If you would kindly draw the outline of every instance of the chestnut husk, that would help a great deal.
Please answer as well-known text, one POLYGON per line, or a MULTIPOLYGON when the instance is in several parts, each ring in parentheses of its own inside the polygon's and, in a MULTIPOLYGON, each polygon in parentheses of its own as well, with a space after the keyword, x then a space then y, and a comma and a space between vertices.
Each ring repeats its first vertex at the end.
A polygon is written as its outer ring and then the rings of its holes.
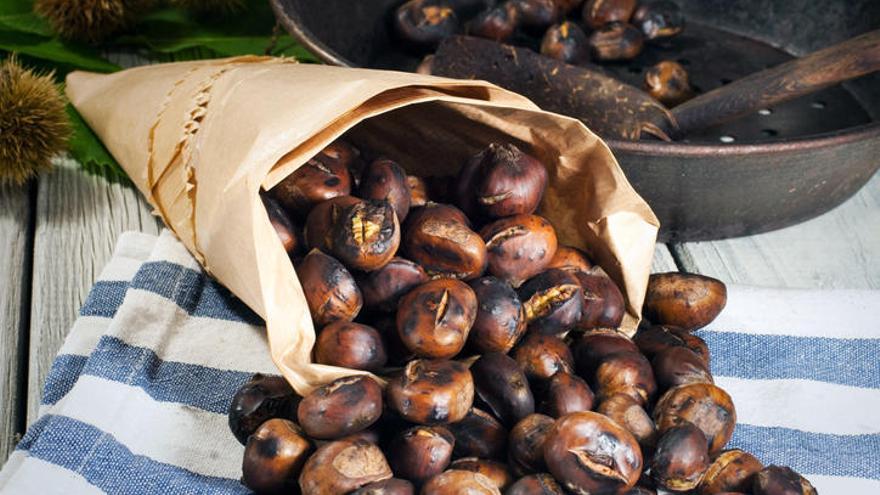
POLYGON ((364 307, 368 309, 387 312, 396 310, 400 298, 412 289, 428 281, 429 278, 421 266, 409 260, 395 256, 384 266, 368 273, 357 273, 355 277, 363 295, 364 307))
POLYGON ((314 390, 303 398, 297 410, 298 423, 309 436, 318 439, 335 439, 364 430, 377 421, 383 412, 382 387, 374 380, 367 376, 349 376, 337 379, 314 390))
POLYGON ((367 325, 344 321, 337 321, 324 327, 318 335, 314 349, 316 363, 373 372, 379 371, 387 362, 388 357, 382 337, 377 330, 367 325))
POLYGON ((716 318, 726 305, 727 295, 726 286, 719 280, 701 275, 677 272, 656 273, 650 276, 643 309, 644 316, 653 323, 678 327, 688 331, 692 331, 707 325, 716 318))
POLYGON ((509 436, 508 462, 515 475, 522 476, 547 470, 544 460, 544 444, 548 434, 554 423, 554 419, 544 414, 531 414, 518 422, 511 430, 509 436))
POLYGON ((392 478, 393 474, 382 451, 375 444, 362 440, 339 440, 322 445, 307 461, 299 477, 299 485, 304 495, 318 494, 325 495, 345 495, 367 484, 392 478))
POLYGON ((527 415, 534 413, 535 409, 535 402, 526 377, 514 359, 502 353, 494 352, 484 354, 471 365, 471 371, 474 381, 476 395, 502 423, 511 426, 527 415))
POLYGON ((473 290, 466 283, 453 279, 436 279, 427 282, 413 289, 401 298, 396 318, 398 334, 405 346, 418 356, 432 358, 450 358, 456 355, 462 350, 477 314, 477 299, 473 290))
POLYGON ((566 21, 550 27, 543 36, 539 50, 541 54, 569 64, 577 65, 587 63, 590 58, 590 49, 588 37, 581 28, 572 22, 566 21))
POLYGON ((658 485, 673 492, 683 492, 692 490, 698 486, 710 464, 706 437, 699 428, 692 424, 686 422, 666 430, 660 438, 651 463, 651 475, 658 485))
POLYGON ((489 276, 476 279, 468 283, 474 292, 478 302, 477 313, 468 338, 468 346, 478 353, 493 352, 507 353, 520 339, 525 332, 526 328, 525 316, 523 306, 516 292, 509 283, 498 278, 489 276))
POLYGON ((474 397, 474 384, 471 373, 464 363, 446 360, 431 360, 417 359, 408 363, 404 369, 389 380, 386 390, 387 404, 403 418, 413 423, 422 424, 431 424, 454 423, 464 418, 472 406, 474 397))
POLYGON ((417 426, 398 433, 391 442, 386 451, 387 457, 395 475, 411 481, 416 485, 420 485, 429 479, 445 470, 451 461, 455 439, 450 431, 440 426, 417 426))
POLYGON ((358 196, 366 200, 384 200, 389 202, 401 223, 405 220, 411 205, 411 194, 406 173, 399 164, 388 158, 380 158, 370 163, 364 170, 358 189, 358 196))
POLYGON ((254 375, 237 390, 231 401, 228 411, 228 424, 235 437, 242 445, 246 444, 249 436, 256 431, 259 426, 266 421, 273 418, 295 418, 297 405, 301 399, 294 391, 288 382, 281 376, 258 374, 254 375))
POLYGON ((581 317, 583 305, 583 291, 574 275, 559 269, 549 269, 528 280, 519 288, 518 293, 523 303, 529 330, 544 334, 554 335, 563 333, 574 327, 581 317))
POLYGON ((503 458, 508 442, 508 431, 496 418, 486 411, 473 407, 462 420, 446 426, 451 431, 455 438, 454 453, 455 457, 475 457, 487 459, 496 459, 503 458))
POLYGON ((352 275, 340 261, 314 248, 296 267, 296 272, 314 322, 315 326, 319 328, 338 320, 351 321, 357 316, 363 304, 362 295, 352 275))
POLYGON ((712 384, 706 383, 692 383, 669 389, 657 402, 653 411, 654 420, 660 434, 672 427, 687 422, 691 422, 702 430, 709 443, 709 454, 714 455, 721 451, 731 437, 736 423, 736 412, 730 396, 722 389, 712 384))
POLYGON ((242 465, 242 482, 246 487, 259 493, 276 494, 285 494, 298 491, 298 478, 308 457, 312 453, 313 447, 300 428, 292 421, 280 418, 273 418, 263 423, 247 440, 242 465))
POLYGON ((592 410, 594 403, 594 394, 585 381, 575 375, 564 372, 558 372, 549 380, 540 410, 550 416, 556 418, 575 412, 592 410))
POLYGON ((400 243, 401 230, 394 210, 389 202, 384 200, 371 200, 360 202, 342 209, 336 221, 331 227, 329 233, 329 251, 350 268, 363 271, 371 271, 381 268, 391 260, 396 253, 400 243))
POLYGON ((555 230, 548 220, 537 215, 527 214, 519 214, 497 220, 483 227, 479 233, 485 242, 488 255, 488 270, 490 274, 510 282, 514 287, 518 287, 526 280, 542 272, 550 262, 556 250, 558 241, 555 230))

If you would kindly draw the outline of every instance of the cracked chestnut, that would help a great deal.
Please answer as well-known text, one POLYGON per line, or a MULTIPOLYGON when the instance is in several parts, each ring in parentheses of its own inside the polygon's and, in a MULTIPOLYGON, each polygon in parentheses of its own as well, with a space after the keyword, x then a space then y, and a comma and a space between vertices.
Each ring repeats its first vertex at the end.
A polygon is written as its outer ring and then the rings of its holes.
POLYGON ((406 420, 418 424, 430 424, 453 423, 461 420, 466 416, 473 403, 474 395, 474 384, 471 373, 464 363, 446 360, 429 360, 417 359, 408 363, 402 372, 391 378, 386 389, 387 401, 390 407, 406 420))
POLYGON ((310 437, 318 439, 335 439, 364 430, 377 421, 383 412, 382 387, 374 380, 367 376, 350 376, 337 379, 314 390, 303 398, 298 407, 298 423, 310 437))
POLYGON ((404 228, 403 251, 407 258, 421 265, 430 276, 442 276, 468 280, 479 277, 487 267, 487 251, 483 239, 475 232, 469 228, 468 220, 462 212, 453 206, 430 203, 411 212, 404 228))
POLYGON ((674 272, 654 274, 650 276, 643 309, 644 316, 653 323, 678 327, 690 331, 702 328, 714 320, 726 305, 727 295, 726 287, 720 280, 696 274, 674 272))
POLYGON ((296 272, 309 307, 315 325, 320 328, 332 322, 341 320, 348 321, 353 320, 359 312, 363 304, 361 292, 350 272, 336 259, 317 250, 312 250, 300 263, 296 268, 296 272))
POLYGON ((590 58, 590 50, 588 37, 580 27, 570 21, 566 21, 549 27, 541 41, 540 50, 541 54, 567 63, 576 65, 588 62, 590 58))
POLYGON ((594 402, 594 394, 585 381, 575 375, 564 372, 560 372, 553 375, 548 384, 540 410, 550 416, 556 418, 575 412, 592 410, 594 402))
POLYGON ((559 372, 572 373, 574 364, 574 359, 569 347, 564 340, 556 336, 533 333, 526 336, 513 351, 514 358, 529 380, 534 383, 545 382, 559 372))
POLYGON ((642 447, 643 452, 652 448, 656 441, 656 429, 653 421, 648 413, 638 401, 625 394, 614 394, 600 402, 595 411, 612 419, 631 433, 642 447))
POLYGON ((466 24, 466 31, 469 35, 501 42, 507 41, 515 32, 519 22, 519 13, 515 6, 510 2, 504 2, 479 14, 466 24))
POLYGON ((325 495, 345 495, 368 484, 392 478, 393 474, 382 451, 375 444, 362 440, 338 440, 321 446, 306 462, 299 479, 300 487, 304 495, 318 494, 325 495))
POLYGON ((709 454, 714 455, 721 451, 731 437, 736 423, 736 412, 730 396, 722 389, 710 383, 692 383, 670 389, 658 400, 653 412, 654 420, 660 434, 672 427, 685 422, 691 422, 702 430, 709 443, 709 454))
POLYGON ((415 495, 415 488, 411 482, 397 478, 391 478, 384 480, 375 482, 365 485, 351 493, 351 495, 415 495))
POLYGON ((582 288, 584 299, 581 318, 577 325, 579 329, 586 330, 597 328, 616 328, 620 326, 626 309, 625 301, 622 293, 613 280, 603 273, 578 271, 573 273, 582 288))
POLYGON ((652 360, 652 366, 658 387, 663 390, 690 383, 714 383, 710 370, 702 358, 688 348, 681 346, 671 346, 657 353, 652 360))
POLYGON ((605 357, 598 366, 592 385, 598 397, 602 400, 615 394, 620 393, 628 395, 643 405, 650 403, 656 394, 657 386, 650 362, 639 352, 620 352, 605 357))
POLYGON ((364 307, 368 309, 390 312, 396 309, 400 298, 414 288, 428 281, 428 277, 423 268, 417 264, 404 258, 394 257, 385 266, 368 273, 360 273, 355 276, 363 296, 364 307))
POLYGON ((562 245, 558 245, 557 249, 547 268, 556 268, 571 272, 582 271, 589 272, 593 265, 585 253, 578 249, 570 246, 562 245))
POLYGON ((511 143, 492 143, 482 153, 482 158, 475 176, 474 189, 477 204, 483 213, 492 218, 500 218, 516 215, 534 213, 543 198, 548 182, 548 175, 545 165, 536 158, 526 153, 511 143))
POLYGON ((589 37, 592 58, 601 61, 608 61, 629 60, 635 58, 642 51, 644 42, 642 33, 630 24, 619 22, 613 22, 595 30, 589 37))
POLYGON ((505 495, 567 495, 564 490, 552 476, 546 473, 539 473, 522 477, 512 484, 505 493, 505 495))
POLYGON ((430 478, 444 471, 449 465, 451 460, 455 441, 452 433, 442 426, 416 426, 400 433, 393 438, 386 451, 389 462, 395 475, 411 481, 416 485, 421 485, 430 478))
POLYGON ((300 428, 290 420, 275 417, 263 423, 248 439, 242 465, 242 483, 247 487, 259 493, 284 494, 297 491, 297 480, 307 459, 312 452, 313 447, 300 428))
POLYGON ((598 29, 610 23, 617 22, 628 22, 635 10, 637 5, 637 0, 587 0, 584 5, 582 13, 584 21, 592 29, 598 29))
POLYGON ((504 490, 513 482, 513 478, 506 465, 496 461, 485 459, 480 459, 475 457, 459 458, 450 464, 449 468, 453 470, 460 470, 469 471, 481 474, 487 477, 500 490, 504 490))
POLYGON ((453 279, 436 279, 427 282, 413 289, 401 298, 396 318, 398 334, 405 346, 418 356, 433 358, 450 358, 458 354, 463 348, 477 313, 477 299, 473 290, 466 283, 453 279))
POLYGON ((486 245, 488 256, 488 273, 507 281, 518 288, 522 283, 543 271, 549 263, 555 253, 558 241, 555 230, 546 218, 530 214, 519 214, 497 220, 485 226, 479 231, 486 245))
POLYGON ((499 489, 493 484, 491 480, 482 474, 463 470, 449 470, 434 477, 426 483, 421 492, 421 495, 501 495, 499 489))
POLYGON ((683 66, 676 62, 667 60, 659 62, 645 71, 644 78, 644 87, 648 94, 666 106, 671 108, 693 97, 694 93, 690 85, 688 73, 683 66))
POLYGON ((366 325, 345 321, 338 321, 328 325, 321 330, 317 338, 314 350, 316 363, 374 372, 384 367, 387 362, 387 355, 383 339, 376 329, 366 325))
POLYGON ((546 470, 546 464, 544 460, 544 444, 548 434, 554 423, 554 419, 544 414, 530 414, 517 423, 510 432, 509 438, 508 463, 515 474, 521 476, 546 470))
POLYGON ((771 465, 763 469, 755 474, 752 492, 756 495, 816 495, 817 491, 808 480, 788 467, 771 465))
POLYGON ((685 22, 683 15, 679 6, 675 2, 664 0, 660 0, 642 4, 634 12, 631 20, 632 24, 639 28, 643 34, 646 40, 656 40, 668 38, 675 36, 682 32, 684 28, 685 22))
POLYGON ((338 222, 342 212, 346 208, 352 206, 361 202, 363 200, 348 195, 340 196, 321 202, 311 209, 306 219, 304 231, 304 238, 309 249, 318 249, 327 248, 331 242, 330 236, 331 228, 338 222))
POLYGON ((359 202, 348 207, 342 208, 336 221, 331 227, 329 233, 329 248, 332 254, 350 268, 363 271, 371 271, 382 267, 394 257, 400 243, 400 227, 394 210, 389 202, 383 200, 377 201, 371 200, 359 202))
POLYGON ((508 282, 492 276, 481 278, 471 281, 469 285, 474 291, 478 304, 476 316, 468 338, 468 345, 479 353, 498 351, 506 354, 519 340, 526 330, 525 316, 523 306, 516 292, 508 282))
POLYGON ((398 7, 393 17, 394 28, 398 36, 414 48, 421 49, 433 49, 446 37, 455 33, 459 27, 459 21, 455 12, 447 2, 440 0, 409 0, 398 7))
POLYGON ((387 158, 380 158, 370 163, 363 172, 358 190, 358 196, 366 200, 384 200, 389 202, 397 216, 399 222, 403 222, 408 214, 411 204, 411 194, 406 173, 399 164, 387 158))
POLYGON ((455 423, 450 423, 447 427, 455 437, 454 455, 458 457, 501 458, 507 449, 508 433, 504 426, 492 415, 478 408, 472 408, 463 419, 455 423))
POLYGON ((713 461, 706 472, 699 487, 699 493, 703 495, 712 495, 722 492, 747 492, 751 490, 755 474, 763 469, 763 464, 750 453, 737 449, 732 449, 720 453, 713 461))
POLYGON ((574 275, 559 269, 550 269, 544 271, 527 281, 519 288, 518 293, 523 303, 529 329, 542 334, 552 335, 564 333, 573 327, 581 319, 583 304, 583 292, 577 279, 574 275))
POLYGON ((471 365, 471 370, 477 396, 502 423, 510 426, 535 411, 535 402, 526 377, 514 359, 502 353, 493 352, 484 354, 471 365))
POLYGON ((348 163, 342 153, 347 145, 341 144, 333 144, 296 170, 268 192, 291 216, 303 218, 314 205, 331 198, 350 194, 352 185, 352 179, 348 169, 348 163))
POLYGON ((653 456, 651 464, 651 476, 659 486, 674 492, 683 492, 692 490, 698 486, 710 464, 706 438, 698 427, 689 423, 683 423, 665 431, 658 441, 656 451, 653 456))

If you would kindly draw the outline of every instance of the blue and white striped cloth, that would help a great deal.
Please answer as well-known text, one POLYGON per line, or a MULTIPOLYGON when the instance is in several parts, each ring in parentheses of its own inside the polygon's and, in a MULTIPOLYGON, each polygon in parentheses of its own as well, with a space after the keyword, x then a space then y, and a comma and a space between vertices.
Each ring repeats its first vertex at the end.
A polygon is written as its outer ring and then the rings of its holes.
MULTIPOLYGON (((233 392, 254 372, 274 372, 260 319, 198 268, 197 263, 167 231, 159 237, 130 233, 121 236, 114 256, 90 294, 47 379, 40 415, 0 473, 0 494, 154 494, 249 493, 238 481, 243 448, 228 431, 225 414, 233 392)), ((712 367, 719 385, 732 393, 740 419, 731 445, 753 452, 764 462, 788 465, 807 476, 823 494, 880 495, 880 331, 873 315, 880 306, 879 293, 850 291, 826 292, 760 289, 731 286, 727 310, 710 327, 700 332, 712 349, 712 367)))

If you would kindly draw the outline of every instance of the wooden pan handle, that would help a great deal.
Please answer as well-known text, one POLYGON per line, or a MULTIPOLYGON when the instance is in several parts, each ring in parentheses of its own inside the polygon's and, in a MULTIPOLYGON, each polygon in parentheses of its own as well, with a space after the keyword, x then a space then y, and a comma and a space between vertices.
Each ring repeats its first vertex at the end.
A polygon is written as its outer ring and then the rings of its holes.
POLYGON ((678 125, 677 135, 723 123, 752 112, 817 91, 824 88, 880 69, 880 30, 875 30, 805 56, 759 72, 733 82, 694 98, 672 109, 672 113, 678 125))

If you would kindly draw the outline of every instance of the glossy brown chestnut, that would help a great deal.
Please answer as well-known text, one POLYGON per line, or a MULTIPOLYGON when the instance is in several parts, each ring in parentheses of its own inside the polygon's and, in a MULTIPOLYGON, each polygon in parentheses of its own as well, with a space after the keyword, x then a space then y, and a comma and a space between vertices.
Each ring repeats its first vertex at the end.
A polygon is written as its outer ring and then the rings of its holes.
POLYGON ((487 225, 479 231, 486 245, 488 256, 488 270, 492 275, 504 279, 516 287, 544 270, 551 260, 557 248, 557 236, 554 228, 544 217, 528 214, 520 214, 497 220, 487 225))
POLYGON ((426 483, 421 492, 421 495, 501 495, 499 489, 493 484, 491 480, 482 474, 463 470, 448 470, 441 474, 434 477, 426 483))
POLYGON ((720 453, 714 460, 707 470, 699 487, 700 495, 712 495, 722 492, 748 492, 752 489, 755 474, 762 470, 764 466, 759 460, 752 455, 739 449, 732 449, 720 453))
POLYGON ((261 194, 261 198, 266 209, 270 222, 276 233, 285 251, 291 256, 298 254, 302 249, 304 245, 302 234, 277 201, 265 194, 261 194))
POLYGON ((709 454, 714 455, 721 451, 732 435, 736 421, 736 412, 730 396, 722 389, 712 384, 706 383, 693 383, 672 388, 660 398, 655 406, 653 414, 658 431, 661 435, 668 429, 684 422, 691 422, 702 430, 709 443, 709 454))
POLYGON ((388 357, 388 361, 387 365, 391 367, 400 367, 404 366, 411 360, 416 357, 403 343, 397 331, 395 315, 391 315, 383 315, 372 322, 374 327, 382 335, 388 357))
POLYGON ((544 444, 548 434, 554 423, 554 419, 543 414, 530 414, 517 423, 510 432, 509 438, 508 463, 515 474, 521 476, 546 470, 546 464, 544 460, 544 444))
POLYGON ((603 273, 578 271, 573 273, 582 288, 584 301, 581 318, 577 325, 579 329, 588 330, 599 328, 616 328, 620 326, 626 310, 626 303, 620 290, 613 280, 603 273))
POLYGON ((393 311, 397 308, 399 299, 412 289, 428 281, 428 277, 422 267, 411 261, 403 258, 395 257, 384 266, 369 273, 357 273, 356 279, 363 296, 365 308, 382 311, 393 311))
POLYGON ((393 18, 394 27, 398 36, 414 48, 423 49, 430 49, 436 47, 442 39, 455 33, 459 26, 459 21, 455 12, 447 2, 440 0, 409 0, 398 7, 393 18))
POLYGON ((654 447, 656 440, 656 429, 653 421, 650 416, 640 403, 628 395, 624 394, 613 394, 598 404, 596 411, 612 419, 632 434, 643 448, 643 452, 654 447))
POLYGON ((651 475, 658 485, 673 492, 683 492, 692 490, 698 486, 710 464, 706 438, 699 428, 690 423, 683 423, 665 431, 659 440, 651 464, 651 475))
POLYGON ((771 465, 758 472, 755 476, 752 490, 754 495, 816 495, 817 491, 808 480, 791 469, 787 467, 771 465))
POLYGON ((589 39, 582 29, 572 22, 566 21, 552 26, 545 33, 540 46, 540 53, 544 55, 561 61, 570 64, 578 65, 589 61, 590 55, 589 39))
POLYGON ((382 451, 374 444, 361 440, 339 440, 322 446, 308 459, 299 478, 299 482, 303 495, 319 494, 324 495, 344 495, 368 484, 392 478, 393 474, 382 451))
POLYGON ((345 321, 338 321, 328 325, 322 329, 317 338, 314 350, 316 363, 374 372, 384 367, 387 362, 387 354, 381 335, 372 327, 357 323, 345 321))
POLYGON ((351 493, 351 495, 415 495, 415 488, 411 482, 397 478, 391 478, 389 479, 375 482, 365 485, 351 493))
POLYGON ((408 214, 411 203, 411 194, 406 173, 399 164, 387 158, 380 158, 370 163, 364 170, 358 190, 358 196, 367 200, 384 200, 389 202, 397 215, 398 221, 402 223, 408 214))
POLYGON ((477 314, 468 338, 468 345, 479 353, 492 352, 499 352, 506 353, 519 341, 526 329, 525 315, 522 303, 512 286, 506 281, 491 276, 481 278, 471 281, 469 285, 473 290, 478 302, 477 314))
POLYGON ((637 483, 643 466, 641 451, 634 437, 615 422, 597 413, 587 411, 574 413, 559 418, 549 432, 544 447, 544 455, 547 466, 556 479, 567 489, 576 493, 611 494, 631 488, 637 483))
POLYGON ((398 334, 405 346, 418 356, 433 358, 450 358, 461 352, 477 314, 477 300, 474 292, 466 283, 453 279, 434 279, 413 289, 401 298, 396 318, 398 334))
POLYGON ((471 365, 471 370, 477 396, 502 423, 511 426, 535 411, 534 398, 525 376, 514 359, 502 353, 493 352, 484 354, 471 365))
POLYGON ((313 448, 311 444, 297 425, 289 420, 275 417, 263 423, 247 441, 242 466, 242 484, 259 493, 284 494, 297 491, 297 479, 313 448))
POLYGON ((319 328, 333 322, 342 320, 347 321, 353 320, 359 312, 363 304, 361 292, 357 286, 354 278, 344 265, 334 258, 314 249, 304 258, 295 269, 309 307, 315 326, 319 328))
POLYGON ((584 1, 585 0, 555 0, 556 3, 562 14, 566 14, 571 12, 581 7, 584 1))
POLYGON ((533 333, 526 336, 513 351, 514 358, 529 380, 536 383, 546 381, 559 372, 571 373, 573 371, 574 359, 568 345, 560 338, 556 336, 533 333))
POLYGON ((466 24, 466 31, 469 35, 501 42, 505 41, 512 37, 518 25, 519 19, 518 20, 519 13, 515 6, 510 2, 504 2, 497 6, 487 10, 479 14, 466 24))
POLYGON ((405 226, 403 241, 403 250, 406 257, 421 265, 430 276, 444 276, 468 280, 479 277, 487 267, 487 253, 485 244, 481 237, 469 228, 467 219, 461 211, 453 206, 430 203, 411 212, 405 226))
POLYGON ((572 347, 578 375, 589 382, 593 380, 597 369, 607 356, 617 353, 626 352, 638 353, 639 349, 632 340, 617 331, 600 329, 583 334, 580 338, 576 339, 572 347))
POLYGON ((650 363, 640 352, 622 352, 607 356, 603 359, 596 370, 595 379, 591 384, 600 400, 604 399, 618 393, 628 395, 644 406, 652 401, 657 391, 657 386, 650 363))
POLYGON ((522 477, 512 484, 505 493, 505 495, 567 495, 564 490, 549 473, 539 473, 522 477))
POLYGON ((420 485, 432 477, 444 471, 451 462, 455 440, 451 432, 442 426, 417 426, 399 433, 391 442, 386 452, 393 471, 398 476, 420 485))
POLYGON ((661 0, 642 4, 635 11, 631 20, 632 24, 639 28, 647 40, 657 40, 672 37, 681 33, 684 27, 685 23, 680 7, 673 2, 665 0, 661 0))
POLYGON ((474 395, 474 383, 470 372, 465 364, 456 361, 440 360, 415 360, 408 363, 403 371, 389 380, 386 392, 389 406, 403 418, 413 423, 424 424, 454 423, 464 418, 472 406, 474 395))
POLYGON ((478 408, 472 408, 461 421, 446 426, 452 432, 455 438, 454 455, 458 457, 475 457, 487 459, 503 458, 507 448, 508 438, 508 432, 500 422, 492 415, 478 408))
POLYGON ((656 354, 652 360, 652 366, 657 384, 661 391, 674 387, 690 383, 714 383, 710 370, 701 357, 686 347, 678 346, 671 346, 656 354))
POLYGON ((424 179, 420 177, 412 175, 408 175, 406 178, 410 193, 410 207, 415 208, 423 206, 429 201, 428 186, 424 179))
POLYGON ((482 162, 489 152, 491 148, 484 148, 470 157, 463 165, 455 178, 449 185, 448 191, 453 203, 470 218, 482 223, 486 220, 476 197, 476 189, 482 162))
POLYGON ((271 418, 294 418, 300 398, 294 391, 286 380, 280 376, 256 374, 238 389, 232 399, 228 412, 228 423, 231 430, 238 441, 244 445, 247 441, 248 436, 255 432, 260 425, 271 418))
POLYGON ((542 412, 552 417, 557 418, 575 412, 592 410, 594 403, 594 394, 585 381, 575 375, 564 372, 558 372, 550 379, 544 397, 541 408, 542 412))
POLYGON ((519 288, 518 293, 523 303, 529 329, 542 334, 553 335, 563 333, 572 328, 581 319, 583 304, 583 291, 574 275, 559 269, 549 269, 528 280, 519 288))
POLYGON ((342 209, 336 221, 331 227, 329 233, 329 248, 332 254, 350 268, 365 271, 371 271, 382 267, 394 257, 400 243, 401 230, 394 210, 389 202, 383 200, 377 201, 371 200, 357 203, 342 209))
POLYGON ((634 336, 633 340, 642 352, 650 359, 663 350, 672 346, 680 346, 685 347, 697 354, 708 368, 710 363, 710 353, 707 344, 703 339, 680 328, 660 325, 651 325, 640 329, 638 333, 634 336))
POLYGON ((690 85, 688 73, 683 66, 676 62, 667 60, 659 62, 645 71, 644 78, 644 88, 651 96, 668 107, 673 107, 693 97, 694 93, 690 85))
POLYGON ((318 388, 303 398, 298 407, 298 423, 310 437, 320 439, 335 439, 364 430, 378 420, 382 413, 382 389, 378 383, 368 376, 351 376, 340 378, 318 388))
POLYGON ((324 249, 328 248, 331 242, 330 235, 331 227, 338 222, 342 212, 346 208, 352 206, 361 202, 361 200, 352 196, 346 195, 329 199, 318 204, 312 208, 307 217, 304 230, 304 235, 305 241, 309 249, 324 249))
POLYGON ((637 0, 587 0, 584 5, 582 14, 585 22, 591 29, 598 29, 610 23, 617 22, 628 22, 636 8, 637 4, 637 0))
POLYGON ((509 470, 506 465, 496 461, 474 457, 459 458, 450 464, 449 468, 453 470, 460 470, 469 471, 481 474, 487 477, 498 489, 503 491, 513 482, 513 478, 509 470))
POLYGON ((589 272, 593 265, 589 258, 580 250, 570 246, 558 245, 557 249, 547 268, 556 268, 568 271, 580 271, 589 272))
POLYGON ((540 32, 545 30, 559 19, 561 15, 561 11, 555 0, 511 0, 518 12, 519 27, 529 30, 540 32))
POLYGON ((484 150, 474 184, 475 199, 483 213, 492 218, 499 218, 535 212, 542 199, 547 186, 548 176, 545 165, 532 156, 510 143, 503 144, 493 143, 484 150))
POLYGON ((591 57, 596 60, 603 61, 629 60, 635 58, 643 50, 643 35, 638 29, 629 24, 621 22, 613 22, 598 29, 590 35, 589 40, 591 51, 591 57))
POLYGON ((348 169, 346 160, 340 153, 346 145, 331 145, 329 153, 324 152, 320 153, 292 173, 269 191, 270 196, 279 202, 284 209, 293 217, 304 218, 311 207, 321 202, 334 197, 351 194, 352 180, 348 169))
POLYGON ((671 272, 650 275, 643 311, 644 316, 654 323, 679 327, 689 331, 704 327, 716 318, 725 306, 727 297, 726 286, 719 280, 701 275, 676 272, 671 272))

